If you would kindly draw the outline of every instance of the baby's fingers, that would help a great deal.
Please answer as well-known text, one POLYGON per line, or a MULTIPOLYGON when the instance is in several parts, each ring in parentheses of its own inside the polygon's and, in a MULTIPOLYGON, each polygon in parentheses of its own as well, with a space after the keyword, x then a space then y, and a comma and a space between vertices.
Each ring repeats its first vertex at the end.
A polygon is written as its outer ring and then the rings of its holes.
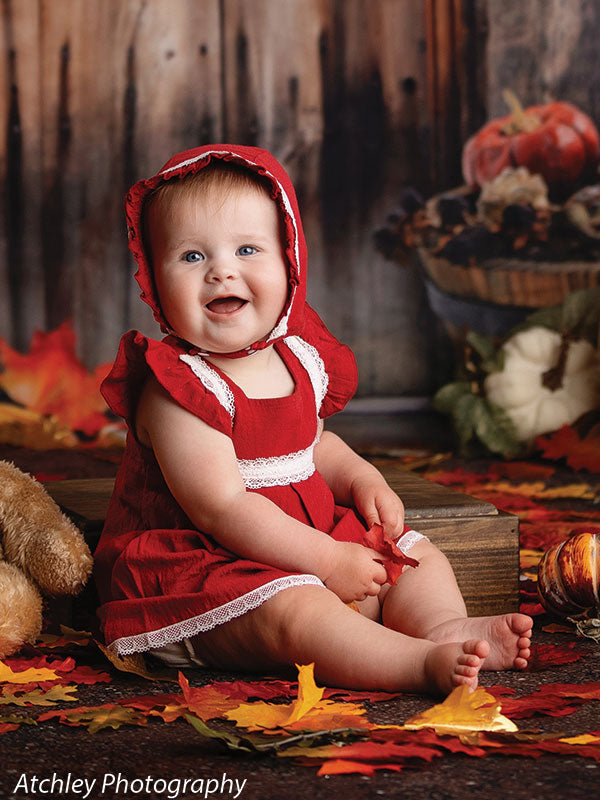
POLYGON ((404 526, 404 507, 399 498, 394 496, 390 499, 386 498, 380 501, 377 505, 378 517, 386 535, 393 539, 401 534, 404 526))

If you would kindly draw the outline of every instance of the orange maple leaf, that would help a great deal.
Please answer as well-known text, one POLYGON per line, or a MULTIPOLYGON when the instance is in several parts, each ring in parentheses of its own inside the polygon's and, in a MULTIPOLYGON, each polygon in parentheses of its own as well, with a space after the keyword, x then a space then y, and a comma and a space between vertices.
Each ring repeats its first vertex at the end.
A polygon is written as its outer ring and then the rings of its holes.
MULTIPOLYGON (((211 684, 200 687, 190 687, 189 682, 180 671, 179 676, 179 683, 182 689, 185 700, 185 704, 190 711, 204 721, 223 716, 228 711, 239 706, 239 699, 233 699, 219 689, 219 684, 211 684)), ((164 710, 172 713, 177 709, 170 707, 164 710)))
POLYGON ((28 354, 22 354, 12 349, 4 340, 0 339, 0 362, 4 370, 0 374, 0 386, 12 400, 33 411, 54 417, 71 430, 80 430, 91 437, 107 424, 106 405, 99 391, 100 384, 107 375, 111 364, 102 364, 90 373, 78 359, 75 349, 75 335, 70 321, 66 321, 55 330, 48 333, 38 331, 34 333, 28 354))

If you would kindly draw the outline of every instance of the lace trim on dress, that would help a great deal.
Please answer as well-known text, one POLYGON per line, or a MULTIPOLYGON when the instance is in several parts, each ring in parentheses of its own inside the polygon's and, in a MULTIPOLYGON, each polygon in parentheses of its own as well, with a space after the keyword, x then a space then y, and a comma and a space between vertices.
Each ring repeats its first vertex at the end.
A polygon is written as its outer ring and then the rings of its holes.
POLYGON ((291 587, 303 585, 324 585, 316 575, 303 574, 301 575, 291 575, 276 579, 246 594, 207 612, 162 628, 132 636, 119 638, 108 645, 108 649, 119 655, 127 655, 132 653, 143 652, 192 637, 212 629, 257 608, 279 592, 291 587))
POLYGON ((300 362, 307 372, 311 381, 315 395, 317 410, 318 414, 322 403, 327 393, 329 382, 329 378, 325 369, 325 365, 316 348, 298 336, 285 337, 284 341, 300 362))
POLYGON ((178 357, 188 365, 206 388, 214 394, 219 402, 226 410, 230 415, 233 422, 235 415, 235 402, 233 393, 225 381, 201 356, 195 355, 182 354, 178 357))
POLYGON ((418 541, 423 540, 430 541, 428 537, 416 531, 411 529, 400 536, 396 541, 396 545, 406 556, 409 551, 418 541))
POLYGON ((313 459, 313 452, 318 438, 306 449, 284 455, 245 460, 237 459, 239 469, 247 489, 256 489, 275 486, 282 486, 301 482, 308 479, 315 472, 315 467, 313 459))

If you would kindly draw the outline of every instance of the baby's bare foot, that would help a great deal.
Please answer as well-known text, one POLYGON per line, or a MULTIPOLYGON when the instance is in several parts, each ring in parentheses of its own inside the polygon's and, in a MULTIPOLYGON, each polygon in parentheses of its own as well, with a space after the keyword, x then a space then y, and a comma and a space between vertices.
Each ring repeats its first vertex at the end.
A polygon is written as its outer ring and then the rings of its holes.
POLYGON ((441 644, 431 649, 425 659, 425 674, 428 689, 448 694, 457 686, 466 685, 473 691, 478 687, 478 675, 484 660, 488 656, 490 648, 487 642, 482 640, 473 639, 462 643, 451 643, 441 644))
POLYGON ((478 637, 489 642, 490 651, 481 668, 487 670, 526 669, 529 657, 533 622, 529 616, 517 613, 503 615, 484 617, 459 618, 444 622, 432 629, 426 637, 431 641, 441 643, 462 640, 467 636, 478 637))

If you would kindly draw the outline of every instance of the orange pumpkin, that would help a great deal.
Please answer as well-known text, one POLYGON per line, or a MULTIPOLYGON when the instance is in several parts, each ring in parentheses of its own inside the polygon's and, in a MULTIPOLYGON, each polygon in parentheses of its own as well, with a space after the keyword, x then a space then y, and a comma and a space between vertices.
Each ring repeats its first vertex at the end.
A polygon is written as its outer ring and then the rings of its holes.
POLYGON ((538 592, 542 603, 547 610, 563 617, 577 617, 585 614, 593 616, 600 614, 600 534, 592 533, 580 533, 546 551, 538 565, 538 592))
POLYGON ((481 186, 495 177, 506 167, 524 166, 532 173, 542 175, 548 184, 567 188, 596 167, 600 154, 600 138, 597 128, 589 117, 573 105, 563 102, 555 102, 523 109, 513 92, 505 91, 505 98, 511 107, 513 113, 503 118, 492 120, 467 141, 463 149, 462 162, 463 176, 468 185, 481 186))

